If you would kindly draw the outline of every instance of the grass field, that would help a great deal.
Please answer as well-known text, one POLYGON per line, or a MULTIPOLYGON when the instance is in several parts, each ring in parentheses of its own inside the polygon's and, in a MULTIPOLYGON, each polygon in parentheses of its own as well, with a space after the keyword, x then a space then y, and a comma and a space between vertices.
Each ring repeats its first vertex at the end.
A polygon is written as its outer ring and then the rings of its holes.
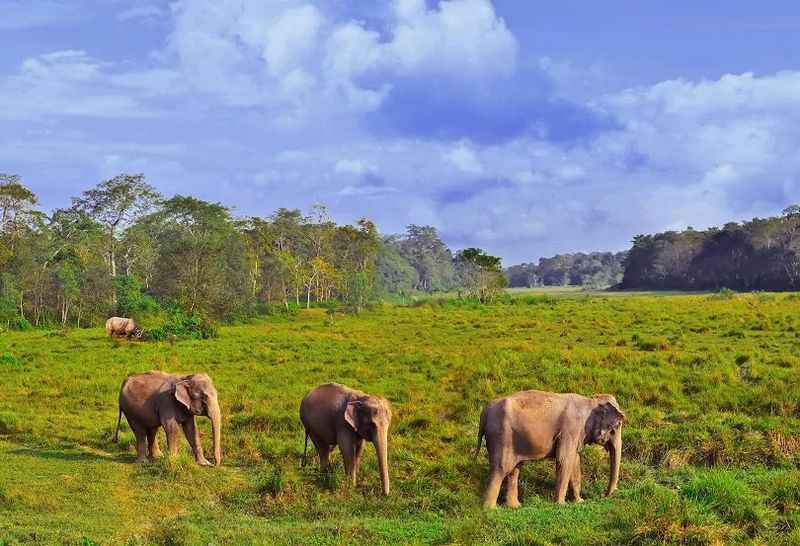
MULTIPOLYGON (((315 309, 246 325, 222 327, 218 338, 206 341, 132 342, 107 339, 101 330, 5 333, 0 338, 0 544, 498 544, 799 544, 800 536, 800 298, 790 294, 648 296, 642 295, 553 297, 521 295, 504 304, 483 306, 444 301, 405 307, 386 306, 353 316, 331 315, 315 309), (610 499, 601 498, 609 468, 606 454, 589 446, 583 452, 585 504, 557 506, 550 501, 554 478, 552 461, 532 462, 523 467, 521 486, 522 509, 485 512, 478 507, 487 458, 472 458, 480 409, 492 398, 526 388, 585 393, 613 392, 628 415, 620 491, 610 499), (150 369, 209 372, 217 385, 224 415, 222 468, 200 468, 188 457, 185 443, 180 457, 135 466, 132 435, 126 427, 119 445, 110 442, 117 416, 116 398, 121 381, 127 374, 150 369), (332 380, 388 397, 394 409, 390 457, 393 495, 381 499, 374 453, 368 445, 358 487, 346 487, 337 452, 335 476, 320 476, 314 466, 299 467, 304 439, 298 417, 298 403, 308 388, 332 380)), ((207 420, 201 419, 207 451, 210 432, 207 420)))

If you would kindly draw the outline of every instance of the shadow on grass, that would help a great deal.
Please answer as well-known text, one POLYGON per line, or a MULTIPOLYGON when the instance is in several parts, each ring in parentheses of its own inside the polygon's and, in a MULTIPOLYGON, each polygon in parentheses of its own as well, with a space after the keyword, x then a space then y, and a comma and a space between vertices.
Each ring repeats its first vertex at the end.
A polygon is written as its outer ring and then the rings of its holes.
POLYGON ((35 448, 21 447, 8 451, 14 455, 35 457, 47 460, 58 460, 70 462, 96 462, 100 461, 126 463, 133 463, 135 456, 128 454, 110 454, 106 455, 89 451, 79 451, 74 448, 56 449, 49 448, 45 449, 41 448, 35 448))

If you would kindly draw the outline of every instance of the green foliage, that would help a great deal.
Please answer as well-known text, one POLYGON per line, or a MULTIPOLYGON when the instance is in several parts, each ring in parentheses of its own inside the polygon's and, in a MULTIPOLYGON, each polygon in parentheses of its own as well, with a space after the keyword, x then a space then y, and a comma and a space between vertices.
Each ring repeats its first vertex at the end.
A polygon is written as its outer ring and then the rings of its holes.
POLYGON ((649 235, 639 235, 634 238, 632 247, 625 259, 625 271, 621 286, 630 289, 716 290, 725 287, 739 291, 764 290, 795 290, 800 288, 800 215, 796 213, 798 205, 785 208, 781 216, 758 218, 739 224, 734 222, 700 231, 689 228, 680 232, 671 231, 649 235))
POLYGON ((715 512, 724 521, 742 526, 750 535, 754 535, 770 526, 776 514, 766 505, 764 497, 754 491, 745 483, 738 479, 733 473, 723 470, 715 470, 700 473, 681 487, 681 494, 687 498, 691 499, 707 510, 715 512))
POLYGON ((144 339, 155 340, 198 339, 209 339, 217 336, 218 332, 217 328, 211 321, 199 314, 187 314, 180 306, 174 305, 165 310, 166 316, 165 321, 158 326, 144 329, 144 339))
POLYGON ((605 288, 616 285, 622 280, 623 272, 623 262, 627 253, 598 252, 586 253, 561 254, 548 258, 540 258, 537 264, 531 263, 525 263, 512 266, 505 271, 510 287, 560 286, 584 286, 594 288, 605 288))
POLYGON ((17 414, 9 411, 0 411, 0 434, 10 434, 20 432, 22 427, 21 420, 17 414))
POLYGON ((116 312, 117 316, 126 317, 137 317, 144 314, 157 312, 159 306, 157 301, 152 297, 143 292, 143 287, 141 281, 134 276, 120 275, 114 279, 115 286, 117 307, 116 312))

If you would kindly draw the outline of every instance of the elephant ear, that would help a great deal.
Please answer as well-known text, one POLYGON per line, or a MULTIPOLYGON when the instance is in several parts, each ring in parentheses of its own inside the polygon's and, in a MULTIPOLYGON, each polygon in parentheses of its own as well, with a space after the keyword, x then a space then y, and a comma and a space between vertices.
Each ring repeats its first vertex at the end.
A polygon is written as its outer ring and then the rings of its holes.
POLYGON ((345 421, 358 433, 360 433, 359 428, 359 424, 358 411, 361 406, 361 402, 358 400, 348 402, 345 408, 344 415, 345 421))
POLYGON ((609 401, 602 405, 604 409, 602 420, 603 418, 603 428, 614 430, 618 429, 626 420, 626 417, 624 413, 614 401, 609 401))
POLYGON ((185 406, 187 410, 191 410, 191 400, 188 389, 189 380, 183 380, 176 383, 175 388, 175 397, 179 402, 185 406))

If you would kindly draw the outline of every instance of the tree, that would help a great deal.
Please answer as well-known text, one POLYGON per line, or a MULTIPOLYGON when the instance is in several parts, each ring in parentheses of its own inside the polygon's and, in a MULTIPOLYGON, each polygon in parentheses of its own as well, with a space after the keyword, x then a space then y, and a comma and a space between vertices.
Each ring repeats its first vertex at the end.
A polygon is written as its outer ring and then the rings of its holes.
POLYGON ((240 315, 248 312, 251 300, 248 284, 248 267, 243 237, 237 230, 228 209, 219 203, 211 203, 188 196, 176 196, 163 203, 163 208, 144 220, 151 228, 158 252, 151 290, 164 301, 175 301, 189 313, 206 315, 216 319, 240 315))
POLYGON ((453 286, 455 275, 452 253, 441 240, 435 227, 431 226, 421 226, 412 224, 407 227, 407 233, 400 243, 401 253, 417 272, 419 278, 416 289, 428 292, 436 290, 447 290, 453 286))
POLYGON ((486 254, 481 248, 467 248, 457 253, 455 258, 456 270, 460 279, 460 283, 468 292, 470 296, 478 299, 483 303, 489 302, 501 292, 506 285, 506 280, 503 274, 500 258, 486 254))
POLYGON ((87 214, 105 226, 107 233, 107 247, 109 270, 111 277, 115 277, 117 273, 117 248, 119 243, 118 234, 139 218, 149 213, 159 200, 160 196, 153 187, 146 183, 142 174, 121 174, 109 180, 104 181, 94 188, 83 192, 81 197, 73 199, 73 207, 87 214))
POLYGON ((18 215, 23 214, 32 210, 37 205, 38 201, 34 193, 22 184, 19 175, 0 173, 0 228, 4 228, 15 223, 18 215))

